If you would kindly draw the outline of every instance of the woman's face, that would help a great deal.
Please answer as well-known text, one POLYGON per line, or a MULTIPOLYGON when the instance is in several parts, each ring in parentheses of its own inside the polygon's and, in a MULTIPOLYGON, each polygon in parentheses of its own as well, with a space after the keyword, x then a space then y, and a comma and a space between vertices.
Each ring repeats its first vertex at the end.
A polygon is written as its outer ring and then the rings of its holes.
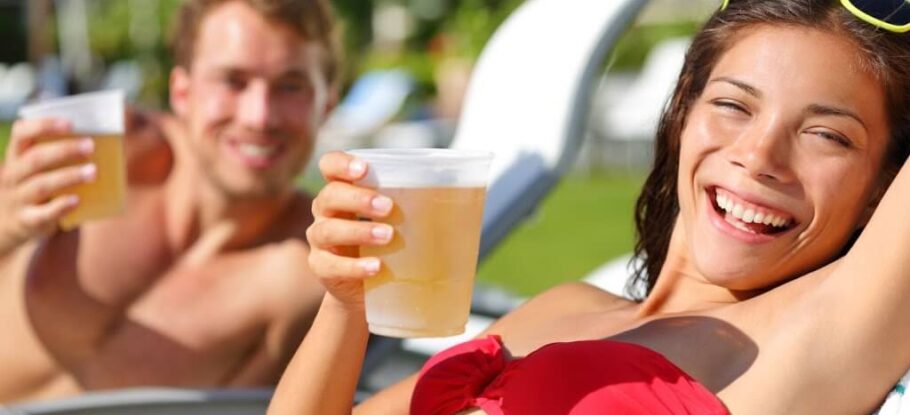
POLYGON ((769 25, 745 29, 714 67, 703 93, 694 104, 682 133, 678 188, 682 222, 693 262, 698 272, 712 283, 734 290, 761 289, 818 267, 838 253, 854 231, 866 221, 877 186, 888 133, 884 91, 878 81, 862 67, 859 50, 845 37, 812 29, 769 25))

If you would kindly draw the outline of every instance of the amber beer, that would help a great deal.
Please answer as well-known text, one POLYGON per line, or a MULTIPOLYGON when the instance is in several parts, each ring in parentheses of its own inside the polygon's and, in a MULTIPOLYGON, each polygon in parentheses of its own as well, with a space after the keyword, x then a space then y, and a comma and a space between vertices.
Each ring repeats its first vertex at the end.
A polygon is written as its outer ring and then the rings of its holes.
POLYGON ((90 159, 96 168, 96 176, 94 182, 78 185, 59 193, 64 194, 73 194, 79 196, 79 203, 75 209, 60 220, 60 226, 64 229, 71 229, 88 220, 97 219, 114 215, 123 211, 125 207, 126 176, 123 152, 124 118, 124 92, 117 90, 108 90, 45 100, 21 107, 18 114, 25 119, 44 119, 48 118, 68 120, 72 126, 71 135, 67 137, 47 137, 47 142, 63 138, 90 137, 94 143, 94 152, 90 159))
POLYGON ((62 192, 64 194, 73 194, 79 196, 79 205, 71 212, 61 218, 60 223, 61 228, 69 230, 88 220, 104 218, 122 213, 125 207, 126 179, 124 159, 123 138, 119 135, 97 135, 89 135, 94 143, 94 152, 90 158, 90 162, 96 166, 96 177, 94 181, 75 186, 62 192))
POLYGON ((361 247, 361 256, 376 256, 383 259, 383 267, 378 275, 365 281, 365 297, 370 332, 397 337, 434 337, 455 335, 463 332, 470 309, 471 295, 476 267, 485 194, 485 187, 443 187, 415 188, 379 188, 379 192, 393 199, 395 206, 387 221, 396 231, 392 241, 384 247, 361 247))
POLYGON ((393 239, 385 246, 361 246, 360 257, 377 257, 383 262, 379 274, 364 280, 366 317, 371 333, 396 337, 437 337, 455 335, 464 332, 470 310, 471 296, 479 248, 488 171, 492 157, 490 152, 446 149, 366 149, 348 151, 368 164, 367 175, 357 184, 374 189, 393 200, 393 210, 383 221, 393 226, 393 239))

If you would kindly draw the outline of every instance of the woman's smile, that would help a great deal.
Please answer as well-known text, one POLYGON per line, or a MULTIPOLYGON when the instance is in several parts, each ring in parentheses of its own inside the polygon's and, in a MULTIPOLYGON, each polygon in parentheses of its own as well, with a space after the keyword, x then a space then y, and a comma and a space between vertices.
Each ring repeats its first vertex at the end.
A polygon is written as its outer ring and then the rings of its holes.
POLYGON ((719 186, 713 186, 706 189, 706 200, 709 206, 706 210, 711 223, 724 234, 747 243, 762 243, 774 240, 796 227, 798 223, 793 215, 787 212, 751 198, 747 199, 732 191, 719 186))

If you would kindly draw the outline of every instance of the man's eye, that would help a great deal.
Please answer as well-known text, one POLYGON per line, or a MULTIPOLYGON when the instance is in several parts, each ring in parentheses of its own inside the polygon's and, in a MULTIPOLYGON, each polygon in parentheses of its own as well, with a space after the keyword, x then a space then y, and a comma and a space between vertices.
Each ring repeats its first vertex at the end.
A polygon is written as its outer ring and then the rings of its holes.
POLYGON ((308 88, 306 84, 302 82, 282 82, 275 85, 275 89, 280 92, 293 93, 307 92, 308 88))
POLYGON ((233 90, 241 90, 245 88, 246 84, 246 80, 241 77, 237 76, 225 76, 222 80, 223 84, 233 90))

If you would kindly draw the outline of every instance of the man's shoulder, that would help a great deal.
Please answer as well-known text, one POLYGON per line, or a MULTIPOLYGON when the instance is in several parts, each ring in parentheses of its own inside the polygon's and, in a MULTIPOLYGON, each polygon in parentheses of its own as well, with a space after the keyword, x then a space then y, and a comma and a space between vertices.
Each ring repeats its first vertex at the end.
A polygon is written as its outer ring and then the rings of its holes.
POLYGON ((279 231, 279 242, 294 241, 302 243, 306 246, 306 230, 313 222, 312 207, 313 197, 305 191, 297 190, 294 194, 286 212, 275 226, 279 231))

